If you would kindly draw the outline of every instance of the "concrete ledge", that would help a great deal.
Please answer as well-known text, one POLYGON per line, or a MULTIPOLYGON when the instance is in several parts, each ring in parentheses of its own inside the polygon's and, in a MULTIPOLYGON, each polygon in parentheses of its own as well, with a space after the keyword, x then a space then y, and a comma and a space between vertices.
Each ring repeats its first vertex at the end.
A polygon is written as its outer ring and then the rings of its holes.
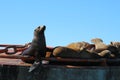
POLYGON ((40 67, 33 72, 30 73, 28 72, 29 66, 13 66, 7 65, 4 65, 0 66, 0 80, 119 80, 120 78, 120 67, 116 66, 108 67, 99 67, 95 66, 87 67, 82 67, 66 66, 50 65, 44 65, 40 67))

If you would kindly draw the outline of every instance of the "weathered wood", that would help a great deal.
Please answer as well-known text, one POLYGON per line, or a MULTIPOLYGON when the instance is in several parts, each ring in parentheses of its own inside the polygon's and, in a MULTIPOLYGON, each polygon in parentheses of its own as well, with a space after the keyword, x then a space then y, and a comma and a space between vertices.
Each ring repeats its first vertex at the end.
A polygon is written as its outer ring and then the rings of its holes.
POLYGON ((28 72, 29 68, 31 65, 32 64, 28 64, 23 62, 19 59, 14 59, 0 58, 0 80, 119 80, 120 78, 120 66, 79 66, 63 65, 43 65, 39 66, 36 70, 32 72, 28 72))
POLYGON ((25 67, 21 66, 0 66, 0 80, 119 80, 120 78, 119 74, 120 72, 120 67, 93 67, 75 67, 59 66, 46 66, 48 65, 40 67, 38 69, 33 72, 29 73, 28 71, 29 67, 27 66, 25 67))
POLYGON ((29 71, 28 73, 29 68, 31 65, 32 64, 28 64, 23 62, 19 59, 14 59, 0 58, 0 80, 119 80, 120 78, 120 67, 118 66, 108 66, 110 67, 106 66, 102 67, 103 66, 78 66, 62 65, 42 65, 34 71, 30 73, 29 71))
MULTIPOLYGON (((41 60, 46 60, 46 61, 49 61, 49 64, 58 64, 58 65, 76 65, 76 66, 120 66, 120 59, 105 59, 103 58, 103 59, 71 59, 71 58, 60 58, 58 57, 58 58, 43 58, 43 57, 41 57, 41 60)), ((18 63, 16 64, 16 62, 12 60, 18 60, 21 61, 22 63, 24 63, 23 61, 24 61, 25 58, 26 60, 34 60, 34 57, 29 57, 29 56, 21 56, 21 55, 0 55, 0 64, 3 65, 8 63, 8 64, 12 62, 14 65, 21 65, 21 64, 18 64, 18 63), (23 60, 22 62, 21 60, 23 60)), ((25 63, 26 65, 27 63, 25 63)), ((11 63, 10 65, 12 65, 11 63)), ((20 63, 20 62, 19 62, 20 63)))
POLYGON ((22 59, 14 59, 4 58, 0 58, 0 65, 4 65, 13 66, 11 65, 16 66, 31 66, 32 64, 25 63, 22 61, 20 60, 22 59))

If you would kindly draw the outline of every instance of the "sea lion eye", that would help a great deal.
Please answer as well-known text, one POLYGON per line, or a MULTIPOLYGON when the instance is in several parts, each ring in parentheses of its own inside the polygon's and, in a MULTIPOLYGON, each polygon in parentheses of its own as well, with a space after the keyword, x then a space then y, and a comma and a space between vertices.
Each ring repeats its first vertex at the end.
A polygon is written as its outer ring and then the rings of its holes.
POLYGON ((37 27, 40 28, 40 27, 41 26, 37 27))

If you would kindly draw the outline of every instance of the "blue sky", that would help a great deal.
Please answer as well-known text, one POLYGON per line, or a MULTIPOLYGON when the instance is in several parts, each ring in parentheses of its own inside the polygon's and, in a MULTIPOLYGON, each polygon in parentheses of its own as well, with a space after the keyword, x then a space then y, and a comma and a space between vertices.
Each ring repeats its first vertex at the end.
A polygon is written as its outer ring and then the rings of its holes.
POLYGON ((42 25, 46 25, 46 29, 45 34, 46 38, 46 42, 48 46, 64 46, 72 42, 76 42, 85 41, 90 43, 91 38, 102 38, 105 43, 108 44, 112 41, 120 41, 120 36, 119 38, 120 32, 120 0, 0 0, 0 44, 6 44, 4 43, 11 44, 24 44, 32 41, 33 37, 33 31, 37 26, 42 25))

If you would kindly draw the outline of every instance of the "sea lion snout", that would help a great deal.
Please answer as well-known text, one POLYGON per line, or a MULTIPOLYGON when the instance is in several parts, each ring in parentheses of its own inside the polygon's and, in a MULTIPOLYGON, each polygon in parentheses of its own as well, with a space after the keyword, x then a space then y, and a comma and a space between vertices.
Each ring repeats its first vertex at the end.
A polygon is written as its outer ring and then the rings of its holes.
POLYGON ((45 24, 44 26, 43 24, 41 27, 42 30, 45 30, 46 28, 45 24))
POLYGON ((40 26, 37 26, 39 27, 35 30, 38 30, 42 32, 43 31, 46 29, 46 26, 44 25, 40 26))

